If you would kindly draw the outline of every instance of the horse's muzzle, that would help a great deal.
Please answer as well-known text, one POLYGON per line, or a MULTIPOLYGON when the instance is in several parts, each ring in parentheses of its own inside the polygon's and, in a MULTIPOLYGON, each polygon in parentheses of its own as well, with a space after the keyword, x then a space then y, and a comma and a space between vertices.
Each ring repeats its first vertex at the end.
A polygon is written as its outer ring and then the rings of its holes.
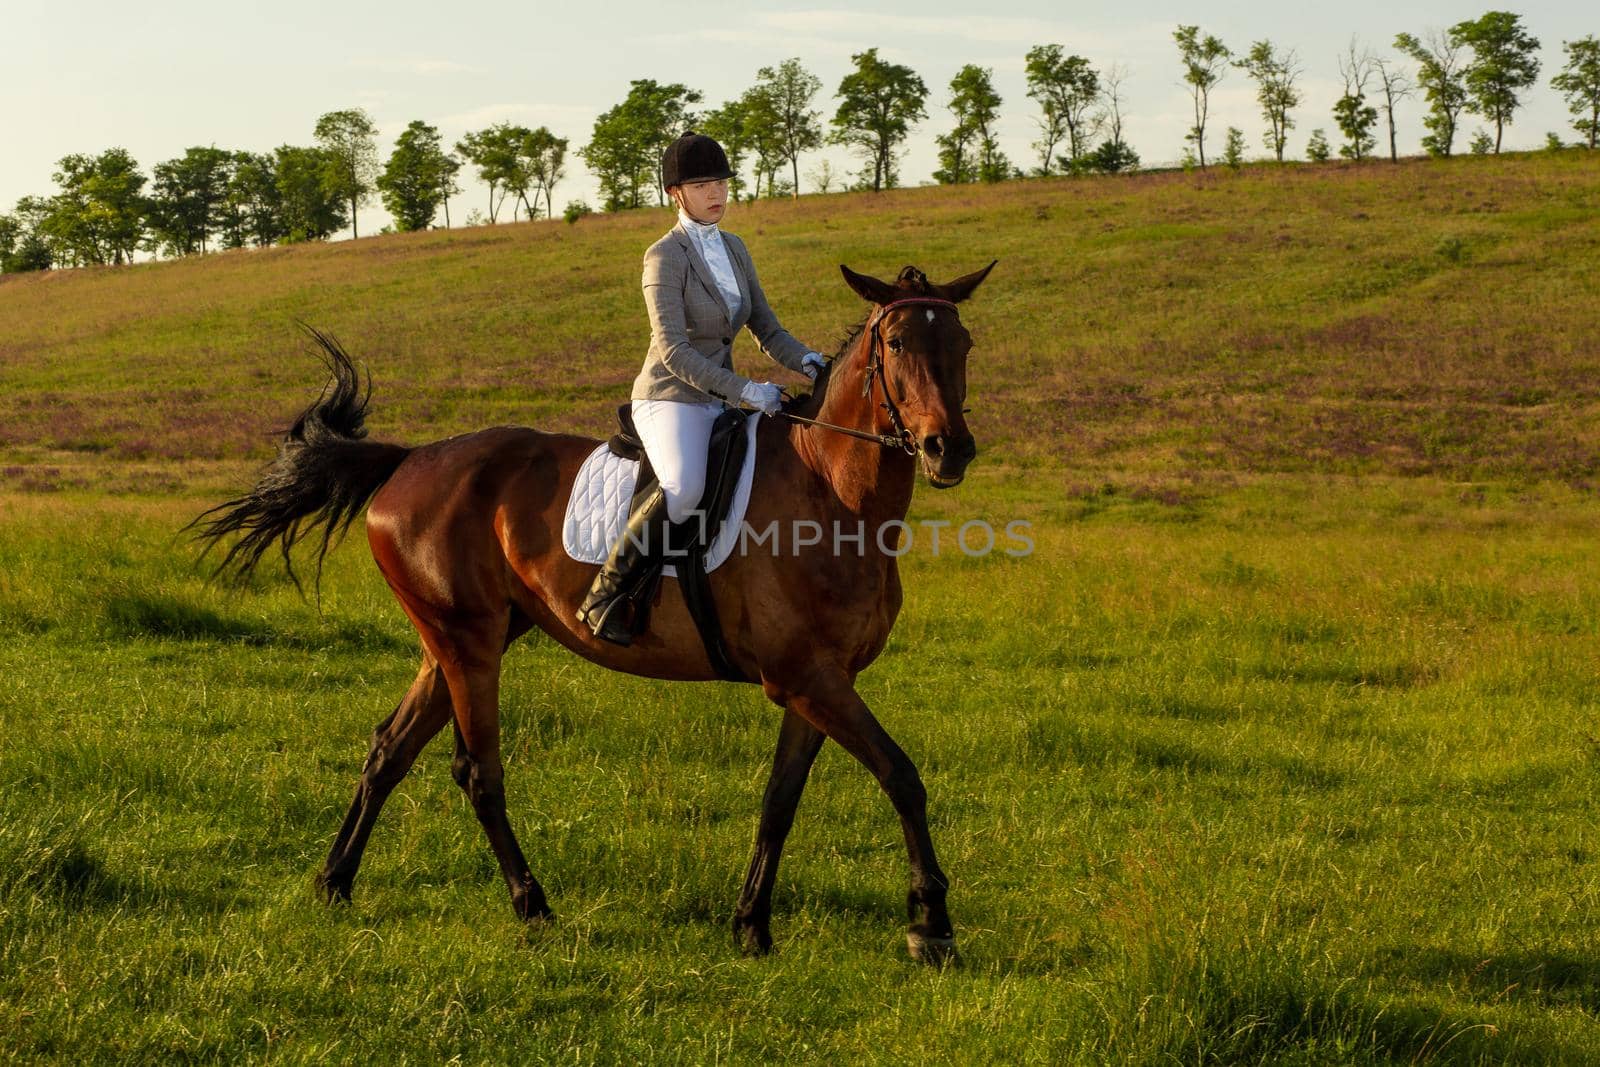
POLYGON ((958 437, 944 434, 931 434, 922 439, 919 450, 924 471, 931 485, 937 488, 952 488, 963 480, 966 467, 977 454, 975 439, 968 433, 958 437))

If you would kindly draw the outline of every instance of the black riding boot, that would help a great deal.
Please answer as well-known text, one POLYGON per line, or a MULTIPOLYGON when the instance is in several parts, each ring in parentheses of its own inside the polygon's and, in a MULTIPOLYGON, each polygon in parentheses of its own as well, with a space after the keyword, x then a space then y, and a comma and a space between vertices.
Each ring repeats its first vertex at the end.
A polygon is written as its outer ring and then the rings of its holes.
POLYGON ((645 611, 651 578, 659 571, 666 553, 669 524, 665 493, 658 486, 631 512, 625 529, 592 585, 577 615, 600 638, 622 646, 630 646, 639 612, 645 611))

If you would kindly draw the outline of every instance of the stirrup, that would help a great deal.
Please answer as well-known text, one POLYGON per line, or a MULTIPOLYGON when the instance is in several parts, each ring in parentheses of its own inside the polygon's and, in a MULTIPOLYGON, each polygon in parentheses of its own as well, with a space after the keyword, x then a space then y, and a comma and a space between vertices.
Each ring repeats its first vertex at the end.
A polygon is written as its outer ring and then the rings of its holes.
POLYGON ((634 633, 628 609, 631 600, 625 593, 618 593, 608 600, 591 608, 587 614, 581 609, 576 616, 587 625, 596 637, 623 647, 630 647, 634 633))

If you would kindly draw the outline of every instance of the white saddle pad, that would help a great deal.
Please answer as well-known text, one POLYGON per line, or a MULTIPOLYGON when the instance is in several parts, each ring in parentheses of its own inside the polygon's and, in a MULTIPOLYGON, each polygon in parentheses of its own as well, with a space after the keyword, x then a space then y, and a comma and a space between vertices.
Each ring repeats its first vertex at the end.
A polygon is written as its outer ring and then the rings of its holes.
MULTIPOLYGON (((616 457, 603 442, 588 456, 578 472, 566 510, 563 528, 563 545, 569 556, 578 562, 600 564, 608 558, 611 548, 623 534, 640 463, 616 457)), ((747 421, 748 446, 730 510, 704 561, 707 572, 713 571, 730 556, 738 541, 751 490, 755 464, 755 436, 760 417, 752 415, 747 421)), ((675 568, 668 563, 662 574, 675 578, 675 568)))

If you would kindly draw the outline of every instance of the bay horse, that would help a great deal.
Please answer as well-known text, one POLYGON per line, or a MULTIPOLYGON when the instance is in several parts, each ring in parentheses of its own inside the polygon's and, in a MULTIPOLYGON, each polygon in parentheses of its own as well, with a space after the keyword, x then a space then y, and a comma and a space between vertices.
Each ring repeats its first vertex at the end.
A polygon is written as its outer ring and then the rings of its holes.
MULTIPOLYGON (((499 684, 503 652, 534 626, 571 651, 606 668, 658 679, 700 681, 718 678, 675 581, 663 581, 648 630, 626 648, 597 639, 574 615, 598 569, 567 556, 560 531, 575 474, 597 440, 503 426, 415 447, 366 440, 365 413, 370 392, 337 342, 312 329, 334 380, 289 429, 274 460, 249 492, 201 514, 191 525, 207 549, 236 534, 218 569, 244 579, 276 543, 292 576, 291 547, 320 526, 317 572, 331 546, 366 506, 368 543, 385 580, 421 637, 419 674, 393 712, 376 727, 354 797, 316 882, 329 901, 347 901, 378 812, 425 746, 449 721, 454 727, 453 777, 469 799, 499 864, 517 916, 529 921, 553 917, 544 892, 523 856, 508 819, 500 741, 499 684)), ((757 427, 755 479, 745 520, 753 531, 811 520, 825 530, 865 528, 864 551, 737 552, 718 568, 711 585, 730 660, 784 712, 751 860, 733 919, 735 941, 747 954, 769 953, 771 900, 779 859, 813 761, 826 738, 838 743, 874 775, 900 817, 910 861, 908 950, 918 960, 937 963, 953 957, 955 941, 946 903, 948 883, 930 840, 924 787, 916 766, 879 723, 855 689, 855 678, 882 652, 903 601, 895 554, 873 533, 905 519, 918 472, 941 489, 959 484, 977 449, 964 417, 970 338, 956 309, 992 271, 994 264, 941 286, 909 266, 891 284, 841 267, 846 283, 873 307, 815 383, 814 391, 757 427)))

